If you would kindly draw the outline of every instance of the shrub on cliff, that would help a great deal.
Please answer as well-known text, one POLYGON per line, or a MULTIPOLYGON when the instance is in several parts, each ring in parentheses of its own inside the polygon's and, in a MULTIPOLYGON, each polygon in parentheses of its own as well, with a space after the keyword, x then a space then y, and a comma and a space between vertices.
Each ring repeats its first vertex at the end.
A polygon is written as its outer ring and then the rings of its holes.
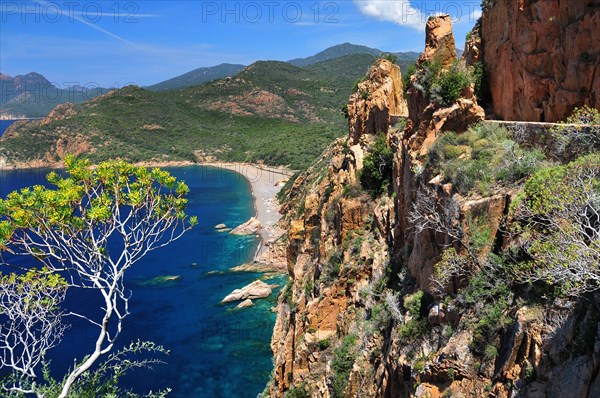
POLYGON ((483 101, 483 102, 487 103, 491 101, 491 96, 488 78, 486 74, 485 69, 483 62, 478 62, 473 65, 471 70, 473 82, 475 87, 475 93, 479 102, 483 101))
POLYGON ((408 68, 407 72, 402 75, 403 87, 405 95, 406 94, 411 84, 411 77, 416 73, 417 69, 416 70, 416 65, 410 65, 408 68))
POLYGON ((365 156, 362 170, 360 176, 360 182, 364 189, 368 191, 371 196, 375 198, 387 191, 391 181, 393 155, 392 151, 387 145, 384 134, 377 137, 377 138, 369 153, 365 156))
MULTIPOLYGON (((450 106, 460 98, 463 92, 474 80, 471 70, 462 65, 459 61, 455 61, 449 69, 444 70, 438 60, 431 62, 425 62, 416 72, 416 78, 414 84, 415 87, 420 90, 429 101, 435 102, 445 107, 450 106)), ((405 82, 410 83, 410 75, 405 82)))
POLYGON ((524 189, 513 205, 513 211, 520 222, 513 227, 513 233, 520 238, 521 249, 532 259, 519 265, 517 275, 522 282, 543 282, 555 288, 556 292, 562 295, 574 297, 600 289, 600 154, 596 153, 581 158, 567 165, 545 168, 539 171, 526 182, 524 189))
POLYGON ((561 153, 567 150, 573 154, 581 154, 600 149, 600 112, 596 109, 586 106, 580 108, 576 108, 564 123, 569 125, 559 125, 551 130, 551 133, 556 145, 558 152, 561 153))
POLYGON ((430 99, 431 92, 431 88, 434 83, 438 78, 441 73, 442 69, 440 61, 434 61, 432 62, 426 62, 421 65, 415 72, 416 76, 414 84, 414 87, 421 91, 426 98, 430 99))
POLYGON ((331 386, 332 386, 333 398, 342 398, 346 396, 345 391, 351 371, 357 355, 356 345, 357 337, 354 335, 347 335, 342 340, 341 345, 334 350, 334 356, 332 362, 332 369, 333 373, 331 386))
POLYGON ((430 93, 430 100, 438 103, 444 106, 450 106, 454 103, 461 97, 463 91, 474 81, 470 71, 456 61, 452 65, 448 70, 443 70, 439 73, 431 84, 430 93))
POLYGON ((398 55, 396 54, 390 53, 386 53, 382 55, 381 58, 389 61, 394 64, 396 63, 398 59, 398 55))
POLYGON ((299 387, 294 387, 289 390, 285 395, 285 398, 309 398, 309 392, 307 391, 305 386, 301 386, 299 387))
POLYGON ((488 124, 480 124, 461 134, 449 132, 440 137, 428 152, 428 163, 435 173, 442 174, 447 180, 453 184, 455 190, 464 195, 472 193, 489 194, 494 185, 511 185, 532 174, 541 167, 548 164, 542 152, 537 149, 523 149, 515 142, 509 138, 508 132, 505 128, 488 124))

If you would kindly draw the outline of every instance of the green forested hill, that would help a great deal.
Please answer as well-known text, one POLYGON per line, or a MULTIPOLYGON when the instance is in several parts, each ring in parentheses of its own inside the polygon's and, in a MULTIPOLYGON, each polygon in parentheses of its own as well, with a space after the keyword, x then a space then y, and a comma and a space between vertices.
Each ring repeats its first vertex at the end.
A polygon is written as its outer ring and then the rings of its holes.
POLYGON ((155 91, 170 90, 188 87, 205 83, 210 81, 229 76, 233 76, 240 72, 245 67, 244 65, 223 63, 223 64, 210 67, 202 67, 159 83, 146 87, 150 90, 155 91))
MULTIPOLYGON (((321 62, 304 67, 306 69, 317 73, 327 78, 338 80, 345 83, 349 81, 353 81, 358 77, 363 77, 370 67, 378 57, 368 54, 353 54, 321 62)), ((396 64, 400 67, 402 74, 406 73, 409 67, 415 64, 416 60, 401 60, 399 57, 396 64)))
POLYGON ((0 156, 10 163, 46 159, 58 159, 56 142, 60 139, 63 147, 71 148, 82 142, 92 148, 84 155, 95 161, 118 157, 133 161, 194 160, 197 154, 210 155, 229 161, 264 161, 269 164, 290 166, 295 169, 303 168, 312 162, 332 140, 344 133, 346 126, 340 109, 346 102, 351 90, 353 81, 362 76, 372 61, 359 55, 354 62, 331 63, 303 69, 284 62, 260 61, 246 68, 233 78, 220 79, 203 85, 176 90, 157 92, 131 86, 113 92, 85 103, 75 105, 65 118, 16 126, 0 140, 0 156))
MULTIPOLYGON (((373 57, 381 56, 385 52, 378 49, 372 48, 366 46, 347 43, 340 44, 330 47, 312 56, 304 58, 298 58, 287 61, 296 66, 305 67, 326 61, 333 60, 350 55, 355 55, 359 54, 364 55, 369 55, 373 57)), ((413 52, 400 52, 392 54, 398 55, 398 61, 410 61, 414 63, 419 57, 419 53, 413 52)))

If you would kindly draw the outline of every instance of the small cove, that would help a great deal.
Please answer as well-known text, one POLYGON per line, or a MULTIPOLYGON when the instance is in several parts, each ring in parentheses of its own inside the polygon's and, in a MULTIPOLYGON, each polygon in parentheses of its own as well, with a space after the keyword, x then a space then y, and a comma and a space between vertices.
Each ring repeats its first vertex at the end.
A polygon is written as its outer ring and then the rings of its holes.
MULTIPOLYGON (((254 214, 253 199, 248 181, 235 172, 199 166, 166 169, 190 186, 188 214, 198 215, 199 225, 178 241, 163 249, 150 254, 132 268, 125 281, 133 293, 130 303, 131 315, 127 318, 124 332, 120 340, 121 346, 138 339, 154 341, 171 351, 170 356, 161 358, 168 364, 155 366, 153 370, 135 371, 123 379, 123 385, 140 393, 167 387, 174 389, 168 396, 173 398, 194 397, 254 397, 264 388, 272 368, 272 356, 269 344, 276 315, 270 309, 275 306, 278 289, 267 299, 257 301, 254 307, 239 310, 233 309, 235 305, 221 305, 220 300, 234 289, 241 287, 260 277, 260 274, 226 272, 229 268, 250 261, 259 242, 256 236, 235 236, 215 231, 214 226, 221 223, 236 227, 254 214)), ((67 332, 62 344, 50 352, 51 368, 55 376, 62 375, 72 363, 73 354, 80 359, 87 353, 96 336, 94 328, 80 320, 69 319, 72 326, 67 332)), ((42 183, 48 170, 22 170, 0 171, 0 197, 16 189, 42 183)), ((70 294, 66 304, 71 309, 87 310, 97 308, 98 298, 88 292, 77 291, 70 294)), ((283 277, 277 277, 267 283, 284 284, 283 277)))

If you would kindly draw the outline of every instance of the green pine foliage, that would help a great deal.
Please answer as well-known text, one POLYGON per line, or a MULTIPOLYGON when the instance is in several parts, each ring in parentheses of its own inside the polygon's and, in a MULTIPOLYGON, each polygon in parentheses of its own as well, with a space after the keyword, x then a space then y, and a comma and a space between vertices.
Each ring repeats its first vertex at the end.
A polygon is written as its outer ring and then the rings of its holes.
POLYGON ((368 154, 364 157, 363 168, 359 178, 362 186, 373 198, 377 197, 389 190, 392 176, 392 170, 393 152, 387 145, 385 135, 379 135, 368 154))

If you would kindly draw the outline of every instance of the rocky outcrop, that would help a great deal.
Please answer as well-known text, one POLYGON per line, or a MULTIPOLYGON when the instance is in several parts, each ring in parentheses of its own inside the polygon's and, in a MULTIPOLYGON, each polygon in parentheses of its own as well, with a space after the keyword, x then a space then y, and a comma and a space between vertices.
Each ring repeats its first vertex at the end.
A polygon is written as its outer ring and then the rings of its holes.
POLYGON ((479 21, 468 35, 465 42, 465 48, 463 53, 462 58, 465 61, 466 65, 472 66, 481 61, 482 55, 481 28, 481 22, 479 21))
POLYGON ((481 37, 484 60, 493 102, 493 112, 504 120, 514 120, 550 122, 564 120, 574 108, 586 105, 600 109, 600 60, 600 3, 596 0, 584 1, 547 0, 520 1, 493 1, 484 11, 481 23, 481 37))
POLYGON ((222 303, 227 303, 237 301, 250 299, 251 300, 257 299, 264 298, 268 297, 272 292, 271 287, 266 283, 260 280, 257 280, 246 286, 240 289, 236 289, 222 300, 222 303))
POLYGON ((90 152, 92 148, 88 140, 80 134, 73 136, 61 135, 58 139, 52 151, 47 153, 47 159, 51 162, 56 160, 61 161, 68 154, 75 156, 90 152))
POLYGON ((67 119, 75 114, 74 107, 72 103, 67 103, 63 104, 58 104, 45 118, 40 121, 40 125, 45 126, 55 121, 67 119))
POLYGON ((358 90, 350 98, 348 105, 348 121, 352 142, 358 144, 361 134, 368 134, 387 133, 391 121, 393 116, 407 116, 408 112, 403 93, 404 92, 400 69, 401 68, 387 60, 379 59, 370 69, 364 81, 358 84, 358 90))
MULTIPOLYGON (((423 88, 416 82, 418 76, 412 75, 411 84, 407 92, 407 106, 409 111, 410 127, 414 133, 411 138, 413 152, 423 156, 442 131, 449 131, 463 132, 468 126, 485 118, 485 112, 478 104, 472 86, 465 89, 460 99, 449 107, 444 107, 426 98, 423 88)), ((442 16, 429 18, 426 31, 426 50, 421 55, 416 64, 422 66, 432 62, 439 62, 443 71, 447 70, 457 59, 450 18, 447 14, 442 16)), ((470 52, 475 51, 469 47, 470 52)))
POLYGON ((417 65, 422 65, 426 62, 436 61, 441 63, 442 68, 446 69, 451 66, 453 62, 457 60, 455 40, 453 35, 451 19, 449 15, 441 15, 436 17, 430 17, 426 24, 426 39, 425 50, 417 61, 417 65))
POLYGON ((249 220, 230 231, 230 234, 237 235, 249 235, 257 233, 262 227, 262 225, 258 219, 252 216, 249 220))

